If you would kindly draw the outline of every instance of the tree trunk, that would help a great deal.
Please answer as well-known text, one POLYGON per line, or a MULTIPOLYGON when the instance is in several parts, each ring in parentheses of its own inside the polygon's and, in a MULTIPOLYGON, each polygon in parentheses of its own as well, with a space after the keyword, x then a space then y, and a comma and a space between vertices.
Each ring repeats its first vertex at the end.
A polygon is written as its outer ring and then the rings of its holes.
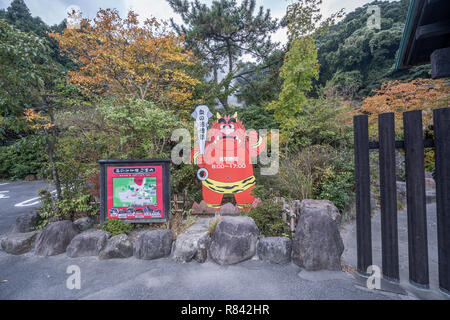
POLYGON ((59 201, 62 199, 61 194, 61 186, 58 171, 55 162, 54 158, 54 154, 56 139, 56 131, 53 110, 53 108, 47 104, 51 122, 52 127, 50 128, 51 132, 51 137, 48 131, 46 131, 47 152, 52 170, 53 182, 55 186, 57 199, 59 201))

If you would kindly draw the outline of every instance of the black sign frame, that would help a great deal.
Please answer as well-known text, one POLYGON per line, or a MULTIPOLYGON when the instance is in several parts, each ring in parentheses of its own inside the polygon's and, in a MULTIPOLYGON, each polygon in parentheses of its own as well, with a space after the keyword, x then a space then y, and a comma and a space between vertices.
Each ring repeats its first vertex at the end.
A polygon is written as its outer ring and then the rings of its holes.
POLYGON ((163 217, 161 218, 124 219, 119 219, 122 221, 128 223, 165 223, 169 221, 170 216, 171 202, 170 169, 171 159, 146 159, 124 160, 118 159, 120 160, 99 160, 100 170, 100 225, 102 228, 104 221, 108 220, 107 209, 107 167, 125 167, 123 168, 139 166, 161 166, 163 169, 162 175, 163 181, 163 217))

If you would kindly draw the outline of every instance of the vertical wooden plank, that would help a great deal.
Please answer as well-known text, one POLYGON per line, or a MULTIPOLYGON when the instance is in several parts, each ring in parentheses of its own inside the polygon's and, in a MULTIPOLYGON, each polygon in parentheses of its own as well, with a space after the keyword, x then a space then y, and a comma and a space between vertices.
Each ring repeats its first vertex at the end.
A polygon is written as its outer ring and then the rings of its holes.
POLYGON ((356 200, 356 219, 357 241, 357 268, 359 273, 363 274, 367 274, 367 269, 372 263, 372 251, 371 228, 370 201, 370 179, 369 156, 368 121, 367 115, 354 116, 354 141, 355 163, 356 200))
POLYGON ((422 124, 422 113, 419 109, 403 113, 404 127, 406 182, 408 226, 408 245, 409 267, 409 278, 411 283, 421 287, 428 288, 429 282, 427 235, 426 203, 425 190, 424 159, 423 133, 422 124))
POLYGON ((397 216, 396 178, 395 165, 395 140, 394 117, 394 113, 386 113, 379 116, 379 157, 380 179, 381 213, 382 259, 382 271, 385 278, 392 281, 399 281, 399 268, 398 245, 397 216))
POLYGON ((438 245, 439 282, 440 289, 450 295, 450 108, 442 108, 433 111, 434 121, 435 150, 436 178, 436 195, 437 217, 438 245))
POLYGON ((100 182, 100 227, 102 227, 107 215, 106 214, 106 205, 105 207, 106 201, 106 187, 105 166, 107 166, 103 163, 100 163, 100 178, 99 176, 100 182))

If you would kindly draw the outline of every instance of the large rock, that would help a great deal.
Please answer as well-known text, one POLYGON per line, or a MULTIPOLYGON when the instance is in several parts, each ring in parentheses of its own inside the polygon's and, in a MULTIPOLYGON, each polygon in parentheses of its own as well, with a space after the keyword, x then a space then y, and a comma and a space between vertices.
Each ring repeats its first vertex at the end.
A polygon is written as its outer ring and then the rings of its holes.
POLYGON ((94 231, 90 231, 79 234, 73 238, 66 250, 66 254, 71 257, 97 256, 106 244, 109 237, 109 233, 105 231, 101 230, 96 230, 94 231))
POLYGON ((126 258, 133 256, 133 244, 130 240, 126 234, 121 234, 110 238, 107 243, 103 250, 99 254, 99 259, 105 259, 126 258))
POLYGON ((205 262, 207 257, 207 252, 210 242, 210 235, 208 230, 203 232, 188 232, 180 234, 177 238, 175 242, 174 250, 173 255, 173 259, 180 262, 189 262, 193 259, 200 263, 205 262))
POLYGON ((74 221, 74 223, 78 228, 81 232, 85 231, 93 227, 94 225, 94 220, 89 217, 84 217, 74 221))
POLYGON ((216 213, 216 209, 210 207, 209 208, 207 204, 203 199, 199 204, 196 202, 193 203, 192 210, 192 214, 214 214, 216 213))
POLYGON ((30 213, 29 213, 18 216, 12 230, 13 233, 27 233, 32 231, 38 226, 42 219, 39 214, 35 211, 30 213))
POLYGON ((257 247, 257 251, 259 259, 263 261, 272 263, 281 264, 288 264, 291 260, 291 256, 292 242, 290 238, 284 237, 264 237, 259 240, 257 247))
POLYGON ((239 211, 237 207, 231 203, 228 202, 221 206, 219 212, 220 215, 239 215, 239 211))
POLYGON ((341 215, 335 205, 331 201, 327 200, 323 200, 303 199, 300 204, 300 216, 306 214, 323 212, 327 214, 338 224, 340 223, 341 219, 341 215))
POLYGON ((327 212, 321 211, 309 212, 301 215, 296 228, 295 234, 295 238, 292 245, 292 259, 295 264, 308 270, 341 270, 341 265, 340 260, 344 247, 337 225, 327 212))
POLYGON ((22 254, 29 252, 32 248, 34 244, 36 237, 39 232, 37 230, 32 232, 24 233, 13 233, 9 234, 2 238, 1 245, 4 251, 8 253, 17 255, 22 254))
POLYGON ((59 221, 48 225, 38 236, 36 240, 35 249, 35 254, 37 255, 50 256, 60 254, 65 252, 67 247, 75 236, 79 234, 79 230, 72 221, 67 220, 63 221, 59 221))
POLYGON ((256 252, 256 245, 259 233, 258 228, 252 218, 246 216, 230 217, 225 216, 221 218, 217 225, 213 234, 209 252, 210 257, 219 264, 223 265, 234 264, 252 258, 256 252))
POLYGON ((134 245, 134 256, 139 259, 149 260, 154 259, 165 257, 170 255, 171 251, 172 243, 173 239, 173 235, 171 230, 163 229, 165 230, 158 230, 144 231, 139 234, 139 236, 134 245))

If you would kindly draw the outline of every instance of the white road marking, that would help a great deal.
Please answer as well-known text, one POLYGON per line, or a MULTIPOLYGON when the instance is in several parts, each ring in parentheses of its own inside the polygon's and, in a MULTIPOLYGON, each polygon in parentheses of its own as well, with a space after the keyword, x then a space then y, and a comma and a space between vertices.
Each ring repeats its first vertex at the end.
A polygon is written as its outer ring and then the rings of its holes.
POLYGON ((10 183, 0 183, 0 187, 1 186, 9 184, 10 183))
POLYGON ((10 192, 8 191, 0 191, 0 199, 7 199, 11 197, 6 195, 4 193, 10 192))
MULTIPOLYGON (((24 207, 36 205, 40 203, 39 197, 35 197, 24 201, 14 205, 16 206, 14 207, 24 207)), ((55 194, 56 190, 54 190, 50 192, 55 194)))

